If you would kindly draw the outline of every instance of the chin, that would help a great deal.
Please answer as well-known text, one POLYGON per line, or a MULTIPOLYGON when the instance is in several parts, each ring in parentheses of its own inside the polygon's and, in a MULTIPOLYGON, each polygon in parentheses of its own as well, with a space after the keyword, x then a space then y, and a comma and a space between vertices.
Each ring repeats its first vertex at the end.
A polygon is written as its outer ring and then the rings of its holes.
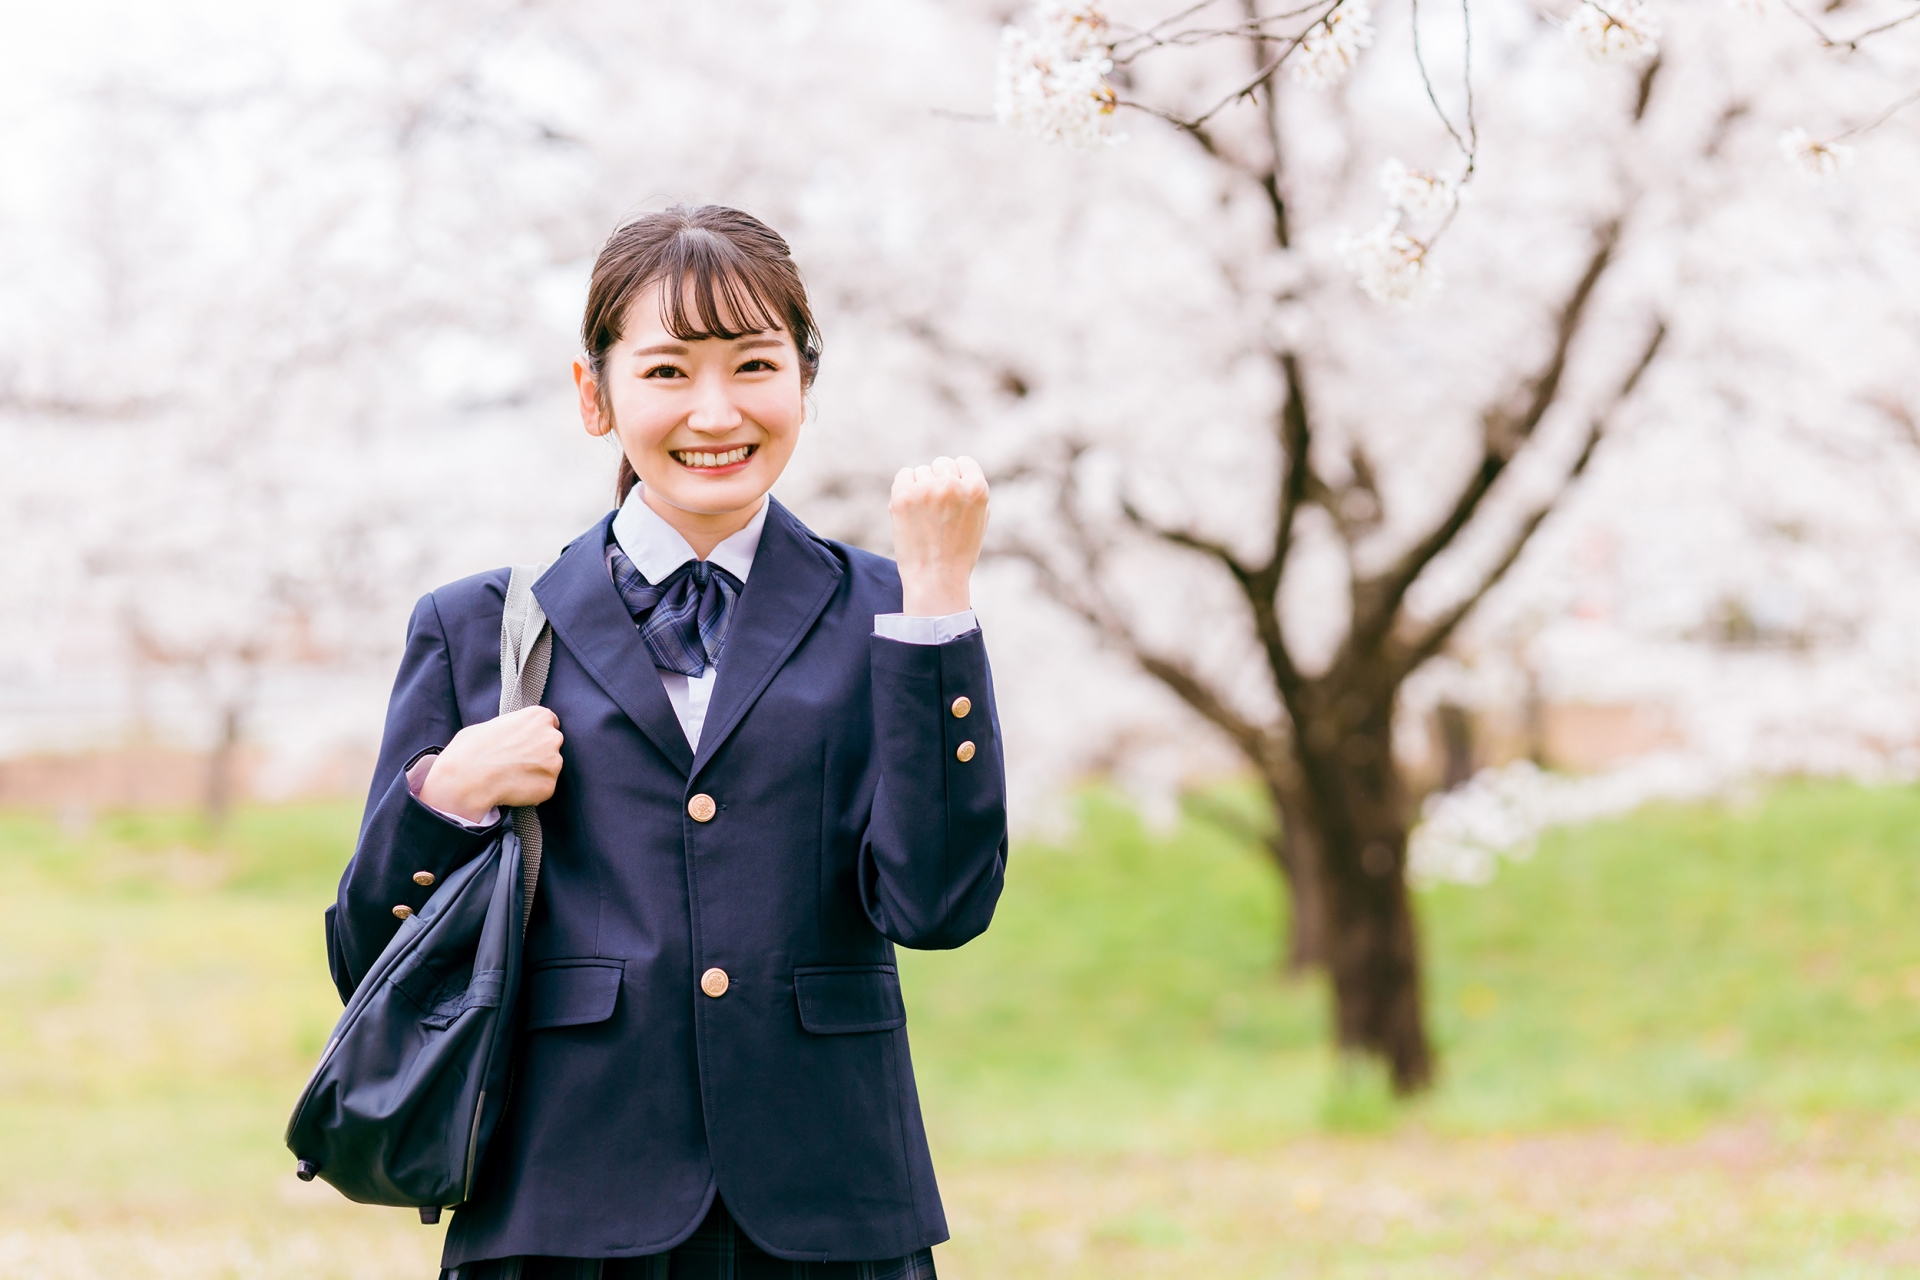
POLYGON ((771 481, 754 474, 743 473, 724 477, 706 477, 682 474, 673 477, 673 483, 656 486, 655 492, 675 507, 700 515, 724 515, 756 503, 771 488, 771 481))

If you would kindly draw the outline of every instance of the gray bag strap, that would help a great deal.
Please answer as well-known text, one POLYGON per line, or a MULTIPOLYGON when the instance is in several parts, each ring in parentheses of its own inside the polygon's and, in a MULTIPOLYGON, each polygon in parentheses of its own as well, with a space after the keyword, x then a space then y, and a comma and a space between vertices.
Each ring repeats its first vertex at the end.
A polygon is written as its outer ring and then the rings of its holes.
MULTIPOLYGON (((501 716, 540 703, 551 664, 552 634, 545 613, 530 589, 546 565, 513 566, 503 609, 501 636, 501 689, 499 712, 501 716)), ((536 809, 531 805, 510 808, 510 822, 520 842, 523 868, 523 935, 529 920, 538 883, 542 849, 542 833, 536 809)))

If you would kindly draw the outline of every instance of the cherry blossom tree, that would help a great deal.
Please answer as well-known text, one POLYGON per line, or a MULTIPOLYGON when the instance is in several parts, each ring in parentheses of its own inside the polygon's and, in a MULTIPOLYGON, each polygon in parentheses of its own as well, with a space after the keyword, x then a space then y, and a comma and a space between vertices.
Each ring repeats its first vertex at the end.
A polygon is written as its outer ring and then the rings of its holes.
MULTIPOLYGON (((48 170, 42 208, 12 211, 35 260, 18 264, 2 408, 8 449, 35 462, 8 475, 16 546, 32 547, 41 574, 13 599, 31 625, 42 676, 121 667, 138 717, 160 713, 208 749, 207 809, 219 821, 235 799, 237 758, 269 686, 389 662, 404 609, 430 573, 445 573, 474 539, 468 503, 507 507, 557 533, 592 508, 586 486, 546 485, 538 467, 512 461, 513 368, 535 347, 519 318, 538 273, 478 268, 450 234, 488 195, 471 180, 452 200, 432 182, 433 128, 407 115, 403 91, 340 93, 372 60, 364 52, 331 64, 289 66, 235 36, 185 30, 161 64, 92 66, 61 85, 61 164, 48 170), (450 386, 436 365, 465 364, 450 386), (522 348, 500 358, 502 338, 522 348)), ((492 206, 513 225, 531 214, 492 206)), ((547 359, 564 365, 564 337, 547 359)))
MULTIPOLYGON (((1661 13, 1637 0, 1546 13, 1525 4, 1395 11, 1385 32, 1357 0, 1276 9, 1251 1, 1109 16, 1087 5, 1045 3, 1004 35, 997 106, 1001 122, 1059 145, 1107 149, 1137 122, 1185 145, 1214 193, 1217 213, 1191 219, 1192 269, 1209 272, 1241 329, 1206 377, 1264 377, 1266 388, 1206 434, 1236 440, 1228 467, 1204 467, 1211 441, 1180 431, 1170 452, 1149 408, 1071 427, 1043 482, 1055 497, 1045 532, 1016 536, 1006 548, 1031 564, 1041 587, 1233 742, 1264 782, 1279 826, 1265 837, 1292 890, 1295 959, 1329 968, 1340 1044, 1385 1059, 1403 1092, 1427 1085, 1434 1067, 1421 1012, 1418 948, 1406 874, 1410 799, 1393 745, 1402 688, 1451 644, 1639 402, 1696 290, 1720 287, 1701 236, 1734 188, 1724 158, 1752 154, 1769 135, 1790 163, 1827 177, 1847 158, 1840 139, 1883 123, 1907 98, 1823 142, 1779 113, 1887 97, 1903 65, 1829 67, 1799 31, 1757 34, 1750 14, 1661 13), (1223 662, 1154 618, 1174 595, 1180 617, 1216 619, 1245 640, 1240 662, 1223 662), (1369 184, 1386 198, 1372 228, 1350 229, 1369 184), (1222 588, 1198 606, 1189 580, 1207 575, 1222 588), (1436 300, 1443 271, 1465 278, 1436 300), (1359 313, 1356 291, 1388 309, 1359 313), (1125 458, 1093 480, 1102 454, 1125 458)), ((1893 31, 1905 12, 1869 20, 1866 35, 1893 31)), ((1681 360, 1706 358, 1680 334, 1681 360)))

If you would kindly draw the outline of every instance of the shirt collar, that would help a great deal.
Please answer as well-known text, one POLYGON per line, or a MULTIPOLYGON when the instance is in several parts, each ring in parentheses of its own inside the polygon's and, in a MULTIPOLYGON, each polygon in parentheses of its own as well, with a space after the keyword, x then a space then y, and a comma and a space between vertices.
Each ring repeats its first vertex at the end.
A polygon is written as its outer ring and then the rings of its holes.
MULTIPOLYGON (((612 522, 612 533, 619 547, 649 583, 659 584, 685 563, 698 558, 683 536, 647 505, 642 496, 642 485, 636 483, 612 522)), ((770 502, 764 497, 758 510, 746 526, 717 545, 708 557, 709 562, 726 570, 743 583, 749 575, 767 517, 770 502)))

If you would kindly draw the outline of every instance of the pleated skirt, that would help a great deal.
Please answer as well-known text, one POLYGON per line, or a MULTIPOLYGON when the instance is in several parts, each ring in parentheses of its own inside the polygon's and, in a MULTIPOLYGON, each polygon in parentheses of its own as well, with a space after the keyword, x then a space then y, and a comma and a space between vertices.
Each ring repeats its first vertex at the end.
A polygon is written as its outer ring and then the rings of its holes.
POLYGON ((901 1258, 879 1261, 813 1262, 778 1259, 759 1249, 741 1232, 716 1196, 712 1209, 690 1238, 668 1253, 629 1258, 587 1259, 555 1257, 515 1257, 470 1263, 440 1272, 441 1280, 937 1280, 931 1251, 924 1249, 901 1258))

